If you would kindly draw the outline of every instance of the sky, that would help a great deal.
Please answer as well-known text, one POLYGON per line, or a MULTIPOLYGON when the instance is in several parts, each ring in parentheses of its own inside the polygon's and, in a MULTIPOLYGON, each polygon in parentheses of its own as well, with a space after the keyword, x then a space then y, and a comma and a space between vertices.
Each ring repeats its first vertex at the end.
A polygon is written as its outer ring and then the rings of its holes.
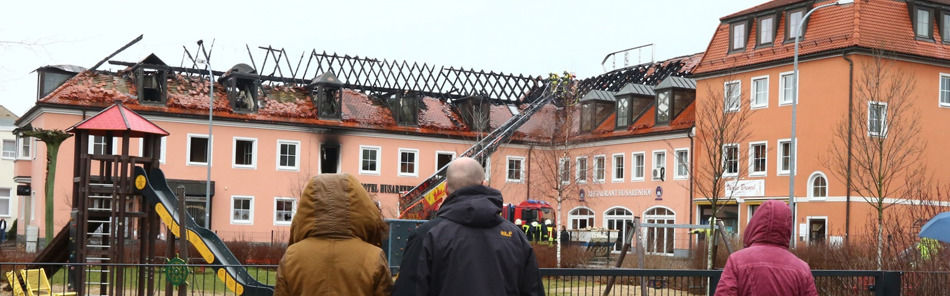
MULTIPOLYGON (((256 63, 263 53, 257 46, 269 46, 286 49, 293 62, 304 52, 317 51, 485 70, 490 71, 531 75, 568 71, 584 78, 604 73, 601 62, 607 53, 653 43, 653 58, 661 60, 705 51, 721 17, 762 3, 767 0, 559 1, 507 0, 453 1, 380 0, 320 1, 174 1, 16 1, 5 4, 0 14, 0 104, 21 116, 34 105, 36 98, 36 75, 33 70, 46 65, 69 64, 90 67, 142 33, 144 39, 116 56, 113 60, 136 62, 153 52, 171 66, 180 66, 183 56, 183 45, 193 52, 197 39, 215 43, 210 62, 215 70, 225 71, 237 63, 250 63, 245 45, 251 46, 256 63)), ((649 62, 651 51, 641 52, 642 62, 649 62)), ((120 69, 107 64, 99 69, 120 69)), ((637 64, 637 57, 631 56, 630 63, 637 64)))

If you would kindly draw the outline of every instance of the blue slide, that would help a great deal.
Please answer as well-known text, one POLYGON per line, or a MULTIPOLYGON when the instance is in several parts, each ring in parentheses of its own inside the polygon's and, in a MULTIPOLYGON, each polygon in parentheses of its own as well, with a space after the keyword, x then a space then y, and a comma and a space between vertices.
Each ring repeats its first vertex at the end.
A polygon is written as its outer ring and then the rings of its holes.
POLYGON ((178 199, 168 185, 161 169, 153 169, 147 175, 143 167, 135 167, 135 186, 146 198, 155 202, 154 209, 162 221, 171 231, 174 235, 181 237, 179 227, 182 223, 183 217, 187 232, 186 239, 192 244, 199 254, 208 264, 217 265, 214 269, 219 280, 225 283, 226 287, 237 295, 260 296, 273 296, 273 287, 261 283, 252 277, 228 248, 215 233, 206 228, 197 225, 194 219, 186 213, 178 213, 178 199))

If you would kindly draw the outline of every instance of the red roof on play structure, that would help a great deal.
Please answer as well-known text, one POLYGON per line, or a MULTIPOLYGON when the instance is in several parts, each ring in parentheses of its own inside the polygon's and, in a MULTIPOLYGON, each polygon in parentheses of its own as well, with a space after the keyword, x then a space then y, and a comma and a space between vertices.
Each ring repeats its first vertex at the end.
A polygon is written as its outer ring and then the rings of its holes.
POLYGON ((130 110, 123 106, 121 102, 117 102, 97 114, 70 127, 67 131, 74 132, 78 130, 87 130, 92 135, 103 136, 111 132, 113 136, 120 136, 122 132, 129 131, 131 137, 140 137, 149 134, 165 136, 170 134, 164 130, 135 112, 130 110))

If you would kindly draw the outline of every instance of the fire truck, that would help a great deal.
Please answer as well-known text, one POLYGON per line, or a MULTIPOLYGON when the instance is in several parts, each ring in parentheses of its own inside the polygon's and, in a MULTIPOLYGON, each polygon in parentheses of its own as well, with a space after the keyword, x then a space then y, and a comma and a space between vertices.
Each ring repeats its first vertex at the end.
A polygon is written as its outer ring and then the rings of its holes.
POLYGON ((556 215, 554 209, 548 202, 537 200, 526 200, 517 205, 511 204, 506 204, 503 206, 502 215, 506 220, 513 222, 516 220, 520 219, 523 224, 529 224, 536 221, 543 224, 545 220, 551 219, 552 225, 557 225, 556 215))

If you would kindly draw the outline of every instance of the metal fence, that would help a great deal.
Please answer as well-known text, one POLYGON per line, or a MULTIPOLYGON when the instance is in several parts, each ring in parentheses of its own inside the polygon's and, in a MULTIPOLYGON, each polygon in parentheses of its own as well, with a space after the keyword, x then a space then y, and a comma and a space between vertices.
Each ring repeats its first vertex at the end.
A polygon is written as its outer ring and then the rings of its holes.
MULTIPOLYGON (((222 266, 195 264, 183 265, 151 264, 73 264, 51 263, 0 263, 0 295, 22 295, 11 289, 10 279, 14 279, 22 290, 31 289, 38 295, 56 295, 60 293, 77 292, 82 295, 239 295, 219 279, 218 271, 222 266), (174 277, 181 274, 181 270, 187 270, 185 286, 176 286, 172 284, 174 277), (79 273, 85 274, 84 280, 80 280, 79 273), (172 267, 184 267, 177 271, 172 267)), ((706 295, 714 290, 722 272, 717 270, 586 269, 562 269, 547 268, 541 269, 546 295, 706 295)), ((950 282, 949 272, 854 271, 815 270, 814 274, 819 295, 937 295, 946 294, 946 288, 950 282)), ((267 285, 275 285, 277 265, 242 265, 252 277, 267 285)))

